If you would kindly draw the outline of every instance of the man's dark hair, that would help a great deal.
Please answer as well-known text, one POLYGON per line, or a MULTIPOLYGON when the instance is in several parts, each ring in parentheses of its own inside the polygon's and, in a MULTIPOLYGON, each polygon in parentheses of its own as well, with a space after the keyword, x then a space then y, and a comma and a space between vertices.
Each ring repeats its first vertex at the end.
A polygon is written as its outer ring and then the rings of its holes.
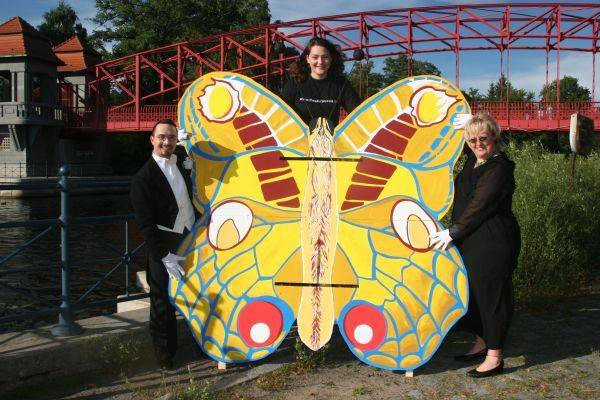
POLYGON ((166 118, 160 120, 153 126, 152 131, 152 135, 154 135, 155 130, 157 126, 161 124, 165 124, 169 125, 173 127, 177 130, 177 126, 173 120, 171 119, 166 118))

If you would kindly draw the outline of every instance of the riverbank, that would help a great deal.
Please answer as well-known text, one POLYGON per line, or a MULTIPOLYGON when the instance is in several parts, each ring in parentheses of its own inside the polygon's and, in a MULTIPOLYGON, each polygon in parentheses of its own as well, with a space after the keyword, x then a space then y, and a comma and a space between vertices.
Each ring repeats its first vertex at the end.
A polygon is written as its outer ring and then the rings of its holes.
MULTIPOLYGON (((556 398, 567 399, 594 399, 600 397, 600 291, 596 291, 539 310, 517 311, 506 346, 505 373, 500 376, 478 380, 467 377, 465 372, 477 364, 459 364, 451 357, 467 350, 469 337, 462 333, 451 333, 432 360, 423 367, 415 371, 414 378, 408 378, 401 374, 375 369, 359 362, 344 346, 339 336, 335 336, 326 353, 295 360, 293 352, 282 350, 260 363, 230 368, 225 372, 217 370, 215 361, 195 357, 183 331, 184 343, 176 358, 176 370, 165 373, 158 372, 146 348, 140 347, 140 352, 129 351, 128 341, 120 340, 120 347, 116 346, 107 370, 100 361, 96 373, 82 373, 59 379, 41 376, 36 377, 37 384, 21 382, 21 389, 0 395, 0 399, 81 399, 148 400, 157 398, 174 400, 209 399, 361 399, 408 399, 423 398, 436 399, 471 398, 504 399, 556 398), (119 359, 135 359, 127 368, 119 367, 119 359), (143 358, 136 359, 135 354, 142 354, 143 358)), ((91 353, 88 342, 81 350, 73 347, 71 351, 86 355, 91 353)), ((8 363, 3 349, 0 353, 0 365, 17 365, 8 363)), ((132 327, 143 334, 145 328, 139 319, 132 327)), ((113 316, 111 321, 134 321, 132 317, 113 316)), ((57 353, 47 353, 45 357, 64 363, 57 353)))

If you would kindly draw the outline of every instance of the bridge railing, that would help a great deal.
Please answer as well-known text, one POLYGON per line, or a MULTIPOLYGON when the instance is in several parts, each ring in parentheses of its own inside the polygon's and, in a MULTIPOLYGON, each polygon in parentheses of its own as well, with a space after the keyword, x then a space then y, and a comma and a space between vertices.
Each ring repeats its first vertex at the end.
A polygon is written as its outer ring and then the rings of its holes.
POLYGON ((551 130, 568 131, 570 122, 570 118, 573 113, 580 113, 594 120, 595 126, 600 128, 600 102, 588 101, 537 101, 517 102, 495 101, 475 101, 471 104, 472 112, 486 111, 496 118, 503 129, 524 130, 536 130, 540 131, 545 130, 551 130))
MULTIPOLYGON (((58 175, 61 165, 57 163, 47 162, 30 163, 26 162, 0 162, 0 178, 46 177, 54 177, 58 175)), ((114 171, 112 167, 106 164, 96 163, 69 163, 70 172, 70 176, 85 177, 112 175, 114 171)))
MULTIPOLYGON (((498 120, 502 129, 525 130, 555 130, 568 131, 571 113, 580 113, 587 116, 595 121, 595 126, 600 128, 600 102, 588 101, 535 101, 517 102, 495 101, 475 101, 471 103, 472 112, 487 111, 498 120)), ((99 127, 94 125, 97 118, 95 113, 79 109, 64 113, 71 118, 64 121, 67 127, 76 128, 96 127, 96 129, 104 129, 108 131, 149 131, 158 120, 165 118, 170 118, 177 121, 177 104, 169 105, 150 105, 142 106, 137 114, 134 106, 116 107, 109 110, 102 114, 99 127)))
MULTIPOLYGON (((0 288, 2 288, 2 300, 11 305, 10 294, 27 299, 27 305, 4 307, 0 313, 0 329, 4 330, 3 325, 24 320, 38 320, 58 315, 58 324, 51 331, 56 335, 61 336, 77 334, 82 330, 75 322, 74 314, 86 309, 110 305, 125 301, 148 297, 147 293, 132 293, 130 282, 130 269, 133 257, 141 252, 144 242, 131 246, 129 239, 129 222, 133 219, 133 215, 71 217, 70 191, 75 188, 80 188, 129 186, 130 182, 80 182, 74 183, 69 181, 69 167, 63 166, 60 171, 60 179, 58 184, 1 184, 0 190, 47 190, 58 189, 60 193, 60 217, 53 219, 0 222, 0 232, 7 234, 16 228, 35 227, 42 229, 36 235, 10 250, 9 254, 0 256, 0 288), (73 241, 70 237, 71 230, 76 226, 91 224, 95 225, 109 222, 122 222, 124 226, 123 249, 118 248, 108 243, 103 243, 110 250, 102 252, 108 255, 97 259, 72 261, 72 251, 73 241), (23 265, 9 267, 8 263, 19 255, 57 230, 60 230, 60 260, 53 262, 50 249, 44 252, 49 255, 42 261, 45 265, 23 265), (52 301, 22 283, 26 274, 55 273, 60 269, 60 298, 52 301), (122 286, 123 294, 97 300, 90 300, 93 294, 97 293, 108 279, 120 272, 124 274, 124 280, 122 286), (72 296, 72 287, 73 270, 82 273, 88 272, 101 277, 83 285, 78 284, 78 298, 72 296), (108 264, 108 268, 98 268, 108 264)), ((45 283, 44 292, 56 290, 45 283)))
POLYGON ((133 128, 137 130, 149 131, 157 121, 167 118, 177 121, 177 105, 147 105, 140 108, 139 117, 136 113, 134 106, 129 106, 109 109, 106 116, 106 125, 109 130, 131 130, 133 128))
POLYGON ((37 123, 44 124, 62 124, 63 118, 63 108, 60 106, 50 104, 33 102, 0 102, 0 124, 33 124, 37 123))

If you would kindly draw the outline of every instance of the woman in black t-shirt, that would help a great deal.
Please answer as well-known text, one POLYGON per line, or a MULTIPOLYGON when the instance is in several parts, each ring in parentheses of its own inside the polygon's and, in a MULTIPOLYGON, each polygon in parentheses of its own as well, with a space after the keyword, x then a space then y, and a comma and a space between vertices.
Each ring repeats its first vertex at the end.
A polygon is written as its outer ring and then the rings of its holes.
POLYGON ((282 91, 281 96, 286 103, 291 106, 304 122, 310 125, 310 121, 319 117, 324 117, 332 121, 334 126, 339 122, 340 106, 348 113, 361 103, 355 91, 347 81, 343 75, 344 66, 341 52, 328 40, 316 37, 311 39, 297 61, 291 64, 288 71, 291 79, 287 82, 282 91))

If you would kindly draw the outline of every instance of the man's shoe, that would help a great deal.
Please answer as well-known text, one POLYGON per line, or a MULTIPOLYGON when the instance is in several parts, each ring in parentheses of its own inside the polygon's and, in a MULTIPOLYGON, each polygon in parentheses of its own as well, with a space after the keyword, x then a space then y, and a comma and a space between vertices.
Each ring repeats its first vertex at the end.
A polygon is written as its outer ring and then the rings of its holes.
POLYGON ((173 357, 171 353, 164 349, 159 347, 155 347, 154 350, 156 359, 158 364, 161 369, 166 370, 172 370, 173 368, 173 357))
POLYGON ((467 376, 468 375, 474 378, 481 378, 488 377, 500 374, 503 372, 504 363, 503 359, 498 366, 490 370, 485 371, 481 372, 476 370, 478 369, 473 369, 467 372, 467 376))
POLYGON ((165 359, 161 360, 158 360, 159 368, 162 370, 169 371, 174 370, 173 360, 171 359, 165 359))
POLYGON ((476 353, 459 355, 454 356, 454 360, 456 361, 463 362, 470 362, 481 359, 487 355, 487 348, 485 348, 480 351, 476 353))

